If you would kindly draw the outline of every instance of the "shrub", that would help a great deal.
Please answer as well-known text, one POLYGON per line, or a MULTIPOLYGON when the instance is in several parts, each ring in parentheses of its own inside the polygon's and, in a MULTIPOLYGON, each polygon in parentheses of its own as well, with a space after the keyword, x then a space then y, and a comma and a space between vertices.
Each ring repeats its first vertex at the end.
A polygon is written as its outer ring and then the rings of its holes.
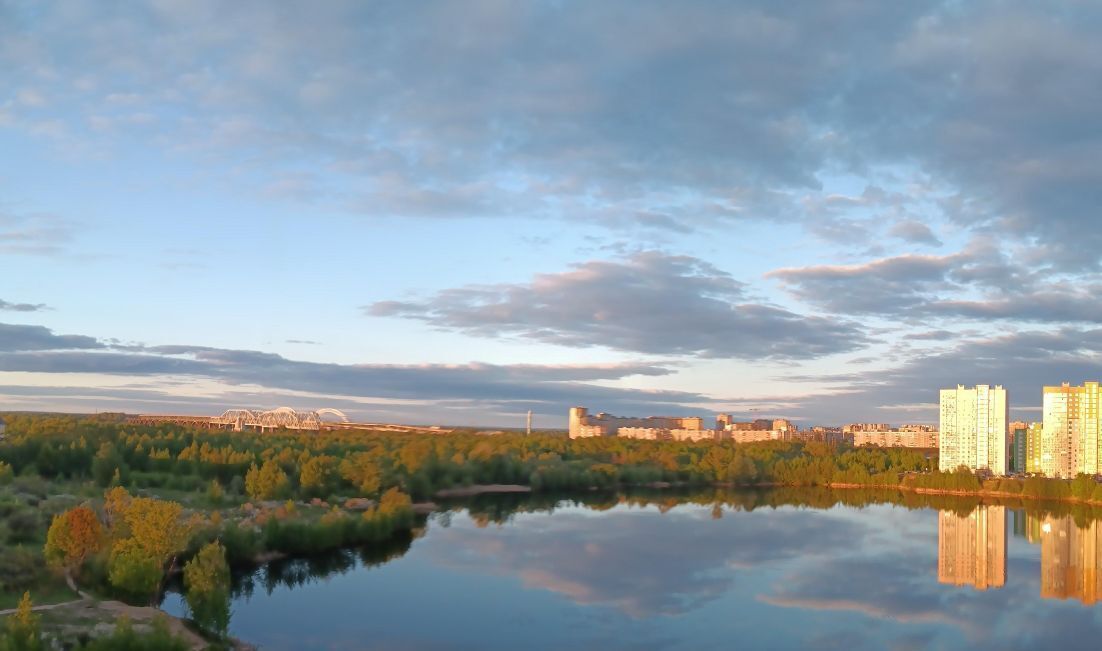
POLYGON ((179 638, 172 635, 163 616, 159 616, 154 620, 151 631, 147 633, 136 633, 128 618, 120 618, 116 625, 113 633, 109 636, 101 637, 89 642, 85 645, 78 647, 76 651, 188 651, 189 645, 179 638))
POLYGON ((42 521, 37 510, 19 507, 11 512, 4 522, 7 529, 7 541, 12 544, 16 544, 40 540, 42 521))
POLYGON ((40 632, 38 618, 33 612, 29 592, 24 592, 16 613, 6 619, 0 639, 0 651, 38 651, 43 648, 40 632))
POLYGON ((211 542, 204 546, 194 558, 184 566, 185 599, 194 620, 201 628, 223 638, 228 630, 230 615, 230 570, 226 558, 225 549, 217 542, 211 542))
POLYGON ((10 547, 0 546, 0 592, 16 592, 30 588, 42 579, 45 573, 45 567, 41 556, 33 551, 24 547, 10 547))

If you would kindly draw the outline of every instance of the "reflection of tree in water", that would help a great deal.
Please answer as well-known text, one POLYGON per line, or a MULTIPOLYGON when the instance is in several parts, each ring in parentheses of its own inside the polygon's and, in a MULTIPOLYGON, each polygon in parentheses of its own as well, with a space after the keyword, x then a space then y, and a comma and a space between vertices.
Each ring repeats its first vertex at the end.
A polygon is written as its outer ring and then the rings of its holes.
POLYGON ((259 586, 269 595, 278 587, 296 588, 313 583, 334 575, 343 575, 361 567, 367 568, 379 566, 404 555, 410 548, 412 541, 425 534, 423 529, 417 529, 409 536, 395 538, 383 543, 358 548, 339 550, 305 557, 280 559, 269 562, 257 570, 235 574, 233 578, 232 597, 250 599, 259 586))
MULTIPOLYGON (((449 510, 437 512, 426 526, 450 527, 452 515, 466 511, 478 526, 508 524, 519 513, 552 513, 561 508, 585 508, 602 512, 618 505, 651 506, 665 513, 679 506, 690 505, 711 508, 712 518, 722 518, 724 513, 790 506, 825 509, 837 506, 863 507, 878 504, 893 504, 909 509, 932 509, 950 511, 964 517, 982 504, 995 503, 1026 510, 1037 517, 1070 516, 1081 529, 1102 518, 1102 509, 1084 504, 1013 499, 993 499, 988 497, 923 494, 893 489, 832 489, 824 487, 730 488, 674 489, 637 488, 618 493, 599 491, 566 493, 554 492, 489 494, 458 500, 448 500, 443 506, 449 510)), ((259 569, 236 573, 233 578, 233 597, 249 598, 258 587, 269 593, 280 587, 296 588, 336 574, 345 574, 359 567, 375 567, 404 555, 409 549, 413 539, 425 534, 422 528, 409 537, 361 548, 341 550, 314 556, 273 561, 259 569)))
POLYGON ((466 511, 478 526, 507 524, 519 513, 554 513, 557 508, 580 507, 600 511, 608 510, 620 504, 656 507, 660 513, 666 513, 680 506, 691 505, 713 508, 713 515, 728 511, 753 511, 757 509, 790 506, 824 509, 840 506, 860 508, 880 504, 897 505, 911 510, 930 509, 950 511, 964 517, 983 504, 998 504, 1045 514, 1072 516, 1081 527, 1102 518, 1102 508, 1093 505, 1064 502, 1045 502, 1027 499, 982 497, 977 495, 951 495, 919 493, 889 488, 834 489, 827 487, 736 488, 717 487, 686 489, 674 487, 668 489, 638 488, 616 493, 601 491, 578 493, 527 493, 487 494, 461 500, 450 500, 443 505, 450 511, 434 515, 433 524, 445 527, 450 526, 450 514, 466 511))

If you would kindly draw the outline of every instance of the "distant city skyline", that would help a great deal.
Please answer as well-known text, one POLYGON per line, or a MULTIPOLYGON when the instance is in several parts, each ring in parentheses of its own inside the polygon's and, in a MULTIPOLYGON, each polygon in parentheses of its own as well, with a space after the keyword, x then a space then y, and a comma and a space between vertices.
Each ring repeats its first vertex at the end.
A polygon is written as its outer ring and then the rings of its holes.
POLYGON ((1011 420, 1041 421, 1042 387, 1100 379, 1102 231, 1097 228, 1102 169, 1100 5, 1070 2, 757 3, 563 2, 487 3, 235 2, 77 3, 0 1, 0 410, 213 414, 232 408, 337 408, 359 421, 512 427, 563 428, 567 408, 586 403, 614 413, 787 418, 804 425, 848 422, 937 423, 939 388, 999 381, 1011 397, 1011 420))

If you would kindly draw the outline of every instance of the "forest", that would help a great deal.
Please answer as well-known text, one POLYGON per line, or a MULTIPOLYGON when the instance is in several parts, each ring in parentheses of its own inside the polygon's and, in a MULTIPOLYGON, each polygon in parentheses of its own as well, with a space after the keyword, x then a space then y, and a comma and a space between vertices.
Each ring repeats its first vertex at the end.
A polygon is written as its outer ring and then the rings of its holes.
MULTIPOLYGON (((511 483, 531 487, 530 503, 572 493, 615 502, 649 490, 650 500, 676 499, 687 490, 723 506, 722 492, 738 487, 864 487, 852 499, 929 500, 931 496, 900 497, 933 491, 1102 503, 1102 486, 1089 476, 1066 481, 1040 479, 983 479, 966 470, 939 474, 936 457, 914 450, 846 447, 804 442, 753 443, 645 441, 615 438, 572 439, 548 435, 407 434, 361 431, 249 433, 167 426, 139 428, 113 416, 89 417, 10 414, 0 454, 0 609, 20 608, 5 620, 0 650, 37 648, 42 638, 31 604, 62 602, 76 597, 73 591, 132 604, 156 604, 170 580, 182 586, 192 621, 215 648, 227 647, 231 570, 272 559, 304 557, 351 548, 389 548, 416 535, 437 491, 464 486, 511 483)), ((162 629, 145 631, 116 627, 141 649, 141 639, 169 635, 162 629)), ((828 491, 823 498, 836 500, 847 491, 828 491)))

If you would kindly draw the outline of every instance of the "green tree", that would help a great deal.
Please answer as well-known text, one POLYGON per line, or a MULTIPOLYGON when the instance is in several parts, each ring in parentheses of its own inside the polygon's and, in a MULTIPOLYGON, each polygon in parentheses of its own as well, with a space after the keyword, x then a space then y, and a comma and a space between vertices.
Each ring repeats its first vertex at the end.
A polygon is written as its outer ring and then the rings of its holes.
POLYGON ((185 600, 195 622, 205 630, 222 638, 227 635, 230 618, 230 570, 226 557, 225 549, 217 540, 204 546, 184 568, 185 600))
POLYGON ((128 469, 118 449, 111 442, 105 441, 98 450, 92 462, 91 468, 94 481, 101 487, 111 486, 113 482, 117 485, 121 483, 122 475, 127 474, 128 469))
POLYGON ((108 578, 112 586, 121 590, 134 597, 151 597, 158 589, 163 577, 163 569, 156 559, 147 554, 131 540, 127 539, 118 543, 112 551, 108 565, 108 578))

